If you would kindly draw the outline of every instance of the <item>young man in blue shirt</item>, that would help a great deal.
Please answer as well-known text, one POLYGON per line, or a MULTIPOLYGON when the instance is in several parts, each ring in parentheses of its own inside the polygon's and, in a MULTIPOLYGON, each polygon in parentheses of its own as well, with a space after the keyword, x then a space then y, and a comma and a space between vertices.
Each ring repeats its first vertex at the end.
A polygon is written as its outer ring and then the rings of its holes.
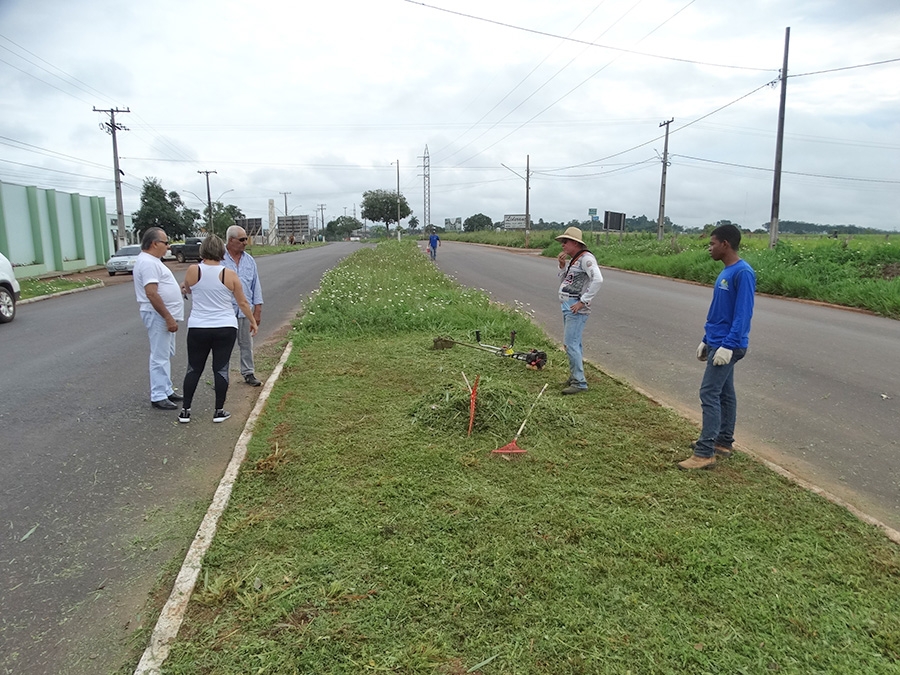
POLYGON ((431 260, 436 260, 436 250, 440 243, 440 239, 436 232, 433 230, 429 238, 429 252, 431 260))
POLYGON ((693 445, 695 454, 678 464, 679 469, 689 470, 714 468, 717 456, 727 458, 732 454, 736 419, 736 398, 733 379, 735 363, 744 357, 748 348, 756 281, 755 273, 751 266, 737 256, 742 234, 736 226, 728 224, 715 228, 710 235, 708 250, 711 257, 725 265, 716 280, 711 304, 708 312, 704 336, 697 350, 697 359, 707 363, 700 389, 702 416, 702 428, 699 439, 693 445))

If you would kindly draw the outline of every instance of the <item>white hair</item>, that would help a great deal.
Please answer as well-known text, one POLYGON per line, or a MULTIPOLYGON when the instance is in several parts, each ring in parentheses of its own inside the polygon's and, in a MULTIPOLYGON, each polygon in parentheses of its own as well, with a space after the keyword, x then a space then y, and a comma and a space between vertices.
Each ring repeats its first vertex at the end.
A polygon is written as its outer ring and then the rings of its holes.
POLYGON ((227 228, 226 235, 226 241, 233 238, 238 238, 242 235, 238 234, 244 230, 241 227, 236 225, 233 225, 227 228))

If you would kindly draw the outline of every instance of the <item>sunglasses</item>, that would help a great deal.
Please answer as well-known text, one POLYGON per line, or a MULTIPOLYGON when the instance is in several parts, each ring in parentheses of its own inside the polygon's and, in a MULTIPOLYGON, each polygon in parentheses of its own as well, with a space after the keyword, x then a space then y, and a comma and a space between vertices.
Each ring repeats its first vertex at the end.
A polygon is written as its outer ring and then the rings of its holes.
POLYGON ((249 238, 247 237, 241 237, 236 239, 241 242, 247 242, 249 238))

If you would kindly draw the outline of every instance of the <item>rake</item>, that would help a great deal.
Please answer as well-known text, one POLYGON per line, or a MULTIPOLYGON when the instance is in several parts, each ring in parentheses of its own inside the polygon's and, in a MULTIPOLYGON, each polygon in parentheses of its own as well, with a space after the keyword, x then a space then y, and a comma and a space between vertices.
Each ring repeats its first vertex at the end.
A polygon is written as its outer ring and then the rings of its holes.
POLYGON ((520 448, 517 444, 517 440, 524 428, 528 418, 534 409, 538 401, 544 392, 548 385, 545 383, 525 417, 515 436, 511 442, 503 446, 492 451, 493 453, 504 454, 515 454, 524 453, 527 451, 520 448))

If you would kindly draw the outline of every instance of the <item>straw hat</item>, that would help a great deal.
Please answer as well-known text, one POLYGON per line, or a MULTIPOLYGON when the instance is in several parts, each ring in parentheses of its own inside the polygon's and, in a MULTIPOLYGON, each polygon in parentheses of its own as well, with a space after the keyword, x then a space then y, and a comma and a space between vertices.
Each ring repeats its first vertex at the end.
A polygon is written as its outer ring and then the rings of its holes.
POLYGON ((565 239, 569 239, 581 244, 584 245, 583 236, 581 229, 574 227, 568 227, 562 235, 556 237, 555 239, 559 241, 565 239))

